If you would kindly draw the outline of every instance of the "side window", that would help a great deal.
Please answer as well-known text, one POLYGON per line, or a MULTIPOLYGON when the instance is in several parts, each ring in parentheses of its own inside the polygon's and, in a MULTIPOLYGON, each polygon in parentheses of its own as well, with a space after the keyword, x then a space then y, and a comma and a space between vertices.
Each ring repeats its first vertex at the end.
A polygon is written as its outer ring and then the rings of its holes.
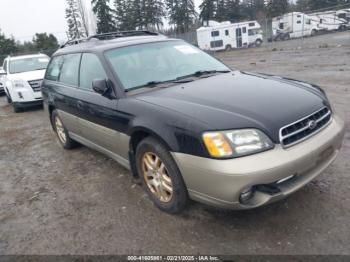
POLYGON ((58 81, 59 76, 63 61, 63 57, 61 56, 57 56, 59 57, 54 57, 51 61, 47 69, 45 79, 53 81, 58 81))
POLYGON ((254 27, 255 25, 255 23, 253 22, 251 23, 249 23, 249 27, 254 27))
POLYGON ((212 37, 215 37, 220 35, 220 32, 218 31, 212 31, 211 33, 212 37))
POLYGON ((96 55, 88 53, 84 53, 82 57, 80 72, 80 88, 93 91, 92 84, 93 80, 98 79, 104 79, 108 78, 103 67, 99 59, 96 55))
POLYGON ((247 32, 247 28, 245 27, 243 27, 243 33, 246 33, 247 32))
POLYGON ((81 54, 68 54, 70 55, 65 55, 63 58, 63 63, 60 74, 59 79, 60 82, 65 84, 74 86, 78 86, 78 82, 79 66, 80 62, 81 54))
POLYGON ((311 19, 307 19, 306 22, 306 24, 311 25, 311 19))
POLYGON ((301 21, 297 21, 297 24, 301 24, 301 21))
POLYGON ((8 62, 6 59, 4 62, 3 69, 4 71, 8 73, 8 62))
POLYGON ((225 30, 225 35, 228 36, 229 36, 229 30, 225 30))

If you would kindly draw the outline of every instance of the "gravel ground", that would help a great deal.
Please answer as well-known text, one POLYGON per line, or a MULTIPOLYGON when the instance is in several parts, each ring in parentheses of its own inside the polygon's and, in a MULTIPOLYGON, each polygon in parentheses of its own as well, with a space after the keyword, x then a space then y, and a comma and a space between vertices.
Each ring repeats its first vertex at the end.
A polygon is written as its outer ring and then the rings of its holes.
MULTIPOLYGON (((65 151, 61 148, 49 126, 47 116, 39 107, 16 115, 2 96, 0 102, 0 254, 194 254, 200 253, 213 254, 350 254, 350 187, 349 178, 350 134, 348 126, 342 151, 335 163, 323 174, 304 188, 284 201, 265 207, 244 212, 219 210, 194 203, 181 215, 175 216, 160 212, 148 199, 140 187, 132 184, 129 172, 113 161, 96 152, 84 147, 71 151, 65 151)), ((350 121, 350 32, 304 39, 302 49, 298 48, 300 40, 270 45, 261 48, 219 53, 215 54, 230 66, 243 70, 271 73, 301 79, 319 84, 325 89, 338 113, 346 120, 350 121), (330 41, 327 48, 319 48, 318 43, 330 41)))

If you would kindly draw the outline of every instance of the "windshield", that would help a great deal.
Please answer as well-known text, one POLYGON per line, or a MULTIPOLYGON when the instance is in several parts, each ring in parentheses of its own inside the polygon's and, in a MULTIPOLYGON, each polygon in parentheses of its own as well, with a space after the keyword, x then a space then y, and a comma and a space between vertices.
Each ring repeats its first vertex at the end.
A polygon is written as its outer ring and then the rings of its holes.
POLYGON ((134 89, 138 87, 142 87, 152 82, 162 82, 177 79, 194 74, 201 71, 225 71, 230 70, 225 65, 199 49, 182 41, 169 41, 164 42, 139 45, 111 50, 106 52, 106 56, 122 83, 126 91, 129 89, 134 89))
POLYGON ((9 70, 11 74, 33 71, 46 69, 47 66, 50 58, 42 56, 44 57, 36 57, 21 59, 15 60, 11 60, 9 70))

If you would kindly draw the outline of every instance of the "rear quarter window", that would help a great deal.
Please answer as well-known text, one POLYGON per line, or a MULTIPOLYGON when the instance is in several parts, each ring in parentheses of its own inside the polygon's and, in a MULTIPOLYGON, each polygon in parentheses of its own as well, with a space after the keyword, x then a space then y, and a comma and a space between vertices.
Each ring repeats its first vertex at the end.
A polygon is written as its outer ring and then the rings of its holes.
POLYGON ((52 59, 47 69, 45 79, 53 81, 58 81, 58 80, 63 62, 63 57, 61 56, 57 56, 52 59))

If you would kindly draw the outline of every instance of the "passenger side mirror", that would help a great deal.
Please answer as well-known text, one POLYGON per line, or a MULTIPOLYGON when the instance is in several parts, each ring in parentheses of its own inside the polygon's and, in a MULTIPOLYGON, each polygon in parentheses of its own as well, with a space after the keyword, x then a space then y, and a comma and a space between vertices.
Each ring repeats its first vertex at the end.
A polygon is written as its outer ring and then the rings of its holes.
POLYGON ((99 94, 110 99, 115 99, 116 97, 114 93, 114 91, 112 87, 112 83, 108 80, 104 79, 95 79, 94 81, 93 79, 92 86, 94 91, 99 94))
POLYGON ((0 70, 0 77, 5 76, 7 74, 4 70, 0 70))

